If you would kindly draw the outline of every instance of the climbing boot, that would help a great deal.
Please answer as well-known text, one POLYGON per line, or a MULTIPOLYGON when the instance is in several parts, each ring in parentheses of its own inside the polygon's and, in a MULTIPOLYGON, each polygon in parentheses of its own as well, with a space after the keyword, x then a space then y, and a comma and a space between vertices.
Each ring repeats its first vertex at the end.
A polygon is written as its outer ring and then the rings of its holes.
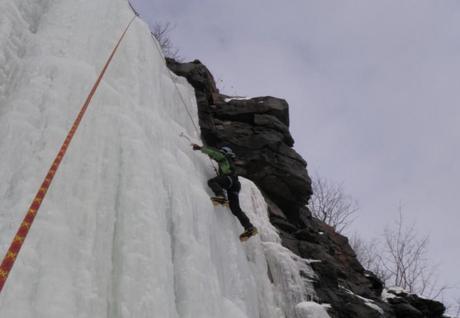
POLYGON ((221 205, 227 207, 229 206, 229 202, 228 201, 224 196, 214 196, 216 197, 211 197, 211 200, 214 206, 218 206, 221 205))
POLYGON ((258 232, 257 228, 252 226, 244 231, 240 236, 240 241, 244 242, 245 241, 249 239, 251 237, 257 234, 258 232))

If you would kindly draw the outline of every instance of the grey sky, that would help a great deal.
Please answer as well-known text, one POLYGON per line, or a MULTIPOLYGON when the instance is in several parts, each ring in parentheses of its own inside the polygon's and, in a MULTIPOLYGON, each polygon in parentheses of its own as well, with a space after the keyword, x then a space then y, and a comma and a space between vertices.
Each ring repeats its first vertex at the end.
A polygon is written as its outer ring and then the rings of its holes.
MULTIPOLYGON (((171 21, 176 27, 170 36, 185 59, 199 59, 209 67, 224 93, 250 96, 271 95, 287 99, 291 108, 291 130, 296 141, 296 149, 309 162, 309 171, 344 184, 346 190, 358 200, 361 208, 354 229, 368 238, 383 232, 383 227, 397 218, 398 206, 401 202, 406 219, 416 221, 421 233, 431 234, 430 250, 434 262, 439 261, 444 283, 460 283, 458 271, 460 267, 460 208, 459 182, 460 178, 460 2, 453 0, 408 0, 290 1, 143 0, 133 0, 134 4, 149 23, 171 21)), ((460 291, 455 289, 449 294, 460 299, 460 291)))

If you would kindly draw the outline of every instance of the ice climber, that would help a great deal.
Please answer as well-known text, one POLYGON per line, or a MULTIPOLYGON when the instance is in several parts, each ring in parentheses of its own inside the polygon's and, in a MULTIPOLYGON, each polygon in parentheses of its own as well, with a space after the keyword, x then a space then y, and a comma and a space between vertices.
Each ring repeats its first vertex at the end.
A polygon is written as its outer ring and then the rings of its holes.
POLYGON ((245 230, 240 236, 240 241, 245 241, 252 236, 257 234, 257 228, 253 226, 249 219, 240 207, 239 200, 239 192, 241 188, 241 185, 236 174, 236 171, 234 163, 235 155, 230 147, 224 147, 217 149, 206 146, 200 146, 196 144, 192 144, 193 150, 200 150, 218 163, 218 176, 208 180, 208 184, 216 196, 210 199, 214 202, 224 205, 228 202, 231 211, 238 219, 245 230), (224 196, 226 191, 227 198, 224 196))

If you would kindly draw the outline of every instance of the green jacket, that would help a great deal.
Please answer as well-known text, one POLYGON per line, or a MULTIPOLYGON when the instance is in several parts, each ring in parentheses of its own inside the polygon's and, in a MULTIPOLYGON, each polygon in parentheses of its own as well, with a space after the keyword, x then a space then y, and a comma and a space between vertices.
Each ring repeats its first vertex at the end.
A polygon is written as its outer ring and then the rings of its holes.
POLYGON ((211 147, 205 146, 204 145, 201 149, 202 152, 206 154, 218 163, 219 167, 219 175, 234 175, 235 171, 235 166, 234 168, 233 162, 217 149, 211 147))

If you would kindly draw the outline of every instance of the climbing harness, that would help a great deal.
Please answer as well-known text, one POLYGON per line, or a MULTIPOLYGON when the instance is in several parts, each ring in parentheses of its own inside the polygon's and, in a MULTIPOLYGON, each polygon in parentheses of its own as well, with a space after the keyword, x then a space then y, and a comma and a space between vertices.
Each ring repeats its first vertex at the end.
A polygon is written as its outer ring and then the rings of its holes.
POLYGON ((129 28, 137 16, 134 16, 126 27, 112 51, 97 79, 93 86, 82 107, 58 153, 31 204, 28 211, 19 228, 0 266, 0 294, 12 269, 19 252, 22 247, 40 207, 46 195, 55 175, 78 128, 89 105, 103 77, 129 28))

